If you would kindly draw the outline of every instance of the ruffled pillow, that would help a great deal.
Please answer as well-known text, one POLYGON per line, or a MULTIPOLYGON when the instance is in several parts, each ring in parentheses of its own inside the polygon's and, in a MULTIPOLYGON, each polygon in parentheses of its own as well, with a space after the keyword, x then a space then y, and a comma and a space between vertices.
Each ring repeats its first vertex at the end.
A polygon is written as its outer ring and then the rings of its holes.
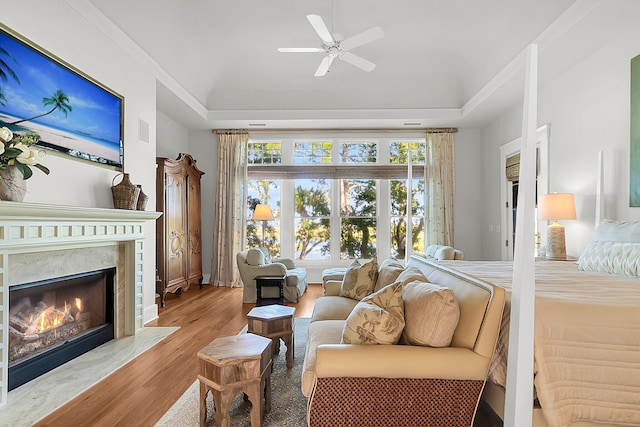
POLYGON ((597 228, 589 244, 578 260, 578 270, 623 275, 636 278, 640 276, 640 221, 628 222, 623 222, 604 220, 597 228))

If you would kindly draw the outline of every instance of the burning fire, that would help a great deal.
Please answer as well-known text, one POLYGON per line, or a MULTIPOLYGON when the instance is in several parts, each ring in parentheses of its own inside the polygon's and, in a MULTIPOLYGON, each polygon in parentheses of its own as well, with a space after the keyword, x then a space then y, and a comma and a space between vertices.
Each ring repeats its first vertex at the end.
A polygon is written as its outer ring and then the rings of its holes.
POLYGON ((75 322, 82 311, 82 307, 83 303, 81 298, 75 298, 74 304, 70 304, 65 301, 63 310, 52 305, 44 307, 42 302, 36 306, 37 310, 33 311, 25 317, 24 321, 28 326, 24 332, 25 336, 38 334, 48 330, 53 329, 70 322, 75 322))

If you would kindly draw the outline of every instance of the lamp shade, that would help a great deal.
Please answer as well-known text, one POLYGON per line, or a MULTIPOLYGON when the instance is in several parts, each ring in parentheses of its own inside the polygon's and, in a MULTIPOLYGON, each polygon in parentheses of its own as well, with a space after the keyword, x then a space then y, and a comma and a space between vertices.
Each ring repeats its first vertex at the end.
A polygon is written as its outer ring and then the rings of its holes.
POLYGON ((254 220, 261 220, 270 221, 274 220, 273 214, 271 209, 269 205, 261 204, 257 204, 254 210, 252 218, 254 220))
POLYGON ((538 199, 538 219, 541 220, 553 221, 562 220, 576 220, 576 213, 574 199, 574 195, 571 193, 556 193, 550 194, 540 195, 538 199))

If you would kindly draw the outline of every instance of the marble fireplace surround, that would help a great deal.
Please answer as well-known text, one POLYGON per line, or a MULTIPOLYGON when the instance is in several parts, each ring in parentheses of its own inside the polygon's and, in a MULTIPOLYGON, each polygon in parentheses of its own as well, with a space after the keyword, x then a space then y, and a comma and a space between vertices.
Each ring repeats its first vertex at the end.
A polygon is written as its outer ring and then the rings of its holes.
MULTIPOLYGON (((153 330, 150 335, 167 334, 166 328, 143 328, 143 272, 144 224, 161 216, 158 212, 76 207, 9 202, 0 202, 0 361, 1 365, 0 378, 0 420, 8 412, 17 412, 16 399, 8 399, 8 322, 9 288, 14 285, 116 266, 114 309, 115 340, 102 347, 114 347, 111 351, 121 353, 129 350, 117 347, 127 343, 139 348, 147 330, 153 330)), ((30 385, 28 383, 10 392, 12 394, 30 385)), ((106 351, 100 347, 88 353, 106 351)))

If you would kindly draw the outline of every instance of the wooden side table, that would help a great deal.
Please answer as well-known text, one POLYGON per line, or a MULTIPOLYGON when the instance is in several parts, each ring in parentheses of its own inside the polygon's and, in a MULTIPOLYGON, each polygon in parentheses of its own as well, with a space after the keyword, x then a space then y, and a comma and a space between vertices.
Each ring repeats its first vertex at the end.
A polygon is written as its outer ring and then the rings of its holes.
POLYGON ((281 338, 287 347, 286 358, 286 365, 289 369, 293 367, 294 349, 294 321, 295 307, 280 305, 268 305, 253 308, 247 315, 248 321, 248 332, 253 333, 268 338, 272 339, 272 350, 274 355, 279 352, 281 338))
POLYGON ((258 306, 274 304, 284 304, 284 288, 286 276, 261 276, 255 276, 257 297, 256 300, 256 305, 258 306), (264 287, 275 287, 279 288, 279 296, 276 298, 263 298, 262 291, 264 287))
POLYGON ((257 427, 262 424, 263 410, 269 413, 271 404, 270 380, 272 360, 271 340, 251 333, 215 339, 197 353, 200 363, 200 373, 198 377, 200 384, 200 425, 204 426, 206 419, 206 394, 211 390, 213 397, 216 411, 215 420, 216 426, 230 427, 229 407, 232 400, 238 392, 244 392, 252 404, 250 419, 252 427, 257 427), (265 403, 262 405, 262 390, 264 390, 265 403))

